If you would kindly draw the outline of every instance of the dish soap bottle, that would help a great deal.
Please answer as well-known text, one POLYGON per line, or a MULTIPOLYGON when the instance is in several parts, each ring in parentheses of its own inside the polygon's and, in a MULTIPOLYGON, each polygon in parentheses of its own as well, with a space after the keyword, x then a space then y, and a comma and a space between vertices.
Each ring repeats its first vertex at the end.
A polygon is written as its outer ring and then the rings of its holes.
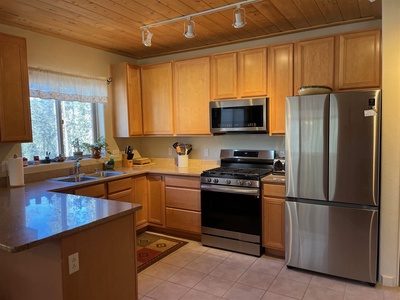
POLYGON ((109 161, 105 163, 106 169, 113 169, 114 167, 114 157, 112 153, 110 156, 110 157, 109 161))

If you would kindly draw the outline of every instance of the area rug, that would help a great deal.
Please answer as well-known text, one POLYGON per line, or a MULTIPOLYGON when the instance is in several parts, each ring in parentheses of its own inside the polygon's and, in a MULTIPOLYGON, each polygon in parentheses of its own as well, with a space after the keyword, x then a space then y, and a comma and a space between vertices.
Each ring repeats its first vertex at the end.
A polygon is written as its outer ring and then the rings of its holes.
POLYGON ((142 271, 156 262, 177 250, 186 244, 188 242, 173 238, 153 233, 145 232, 137 236, 137 269, 138 273, 142 271))

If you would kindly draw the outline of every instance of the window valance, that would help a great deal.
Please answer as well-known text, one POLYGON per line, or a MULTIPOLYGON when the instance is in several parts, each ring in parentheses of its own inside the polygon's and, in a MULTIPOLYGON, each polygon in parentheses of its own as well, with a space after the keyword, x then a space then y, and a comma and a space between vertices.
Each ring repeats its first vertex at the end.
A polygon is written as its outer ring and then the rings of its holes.
POLYGON ((73 101, 97 103, 108 103, 107 90, 107 83, 106 78, 97 78, 71 74, 37 68, 29 67, 29 80, 30 96, 36 98, 69 101, 73 101))

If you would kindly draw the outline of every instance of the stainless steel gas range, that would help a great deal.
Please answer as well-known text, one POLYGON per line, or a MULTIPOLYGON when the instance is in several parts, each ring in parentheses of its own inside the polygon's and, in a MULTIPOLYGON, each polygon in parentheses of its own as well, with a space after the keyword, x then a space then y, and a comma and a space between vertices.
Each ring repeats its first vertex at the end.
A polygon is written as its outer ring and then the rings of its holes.
POLYGON ((236 150, 222 149, 220 155, 221 167, 204 171, 201 176, 202 244, 208 246, 259 256, 262 254, 261 232, 262 226, 262 210, 261 179, 273 171, 274 150, 236 150))

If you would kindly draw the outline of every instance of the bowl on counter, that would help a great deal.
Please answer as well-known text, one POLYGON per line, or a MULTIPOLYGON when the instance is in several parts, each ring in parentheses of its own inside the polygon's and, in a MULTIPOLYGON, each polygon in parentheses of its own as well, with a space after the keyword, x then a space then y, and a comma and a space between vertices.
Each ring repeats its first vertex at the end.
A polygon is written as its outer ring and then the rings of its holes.
POLYGON ((316 85, 312 86, 303 86, 298 89, 298 93, 300 96, 307 95, 323 94, 327 94, 332 92, 332 88, 325 86, 321 86, 316 85))

